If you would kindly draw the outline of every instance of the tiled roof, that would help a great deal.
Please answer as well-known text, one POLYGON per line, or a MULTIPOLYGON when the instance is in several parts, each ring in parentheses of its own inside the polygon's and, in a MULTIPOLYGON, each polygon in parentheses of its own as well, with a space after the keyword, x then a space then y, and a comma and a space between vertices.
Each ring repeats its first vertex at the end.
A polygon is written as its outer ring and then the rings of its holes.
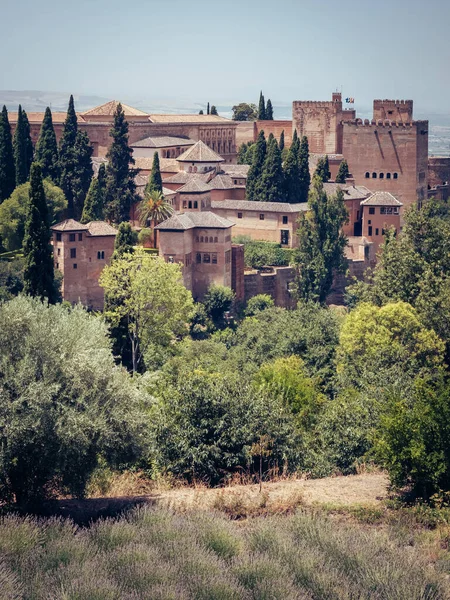
MULTIPOLYGON (((80 114, 84 116, 113 116, 117 108, 119 101, 113 100, 104 104, 93 108, 80 114)), ((125 116, 148 116, 148 114, 144 112, 129 106, 125 104, 121 103, 125 116)))
POLYGON ((369 189, 364 186, 358 186, 335 183, 324 183, 323 186, 325 192, 329 195, 335 195, 339 189, 342 189, 344 193, 344 200, 356 200, 360 199, 361 200, 366 198, 372 193, 369 189))
POLYGON ((225 164, 221 166, 221 170, 232 177, 247 178, 248 173, 250 165, 225 164))
POLYGON ((51 229, 57 231, 83 231, 88 230, 88 226, 84 225, 77 221, 73 219, 67 219, 57 224, 52 226, 51 229))
POLYGON ((176 160, 180 162, 222 162, 225 160, 210 148, 204 142, 200 140, 193 146, 180 155, 176 160))
POLYGON ((211 173, 210 172, 204 173, 189 173, 185 171, 179 171, 179 172, 164 179, 163 182, 164 183, 184 184, 192 180, 197 179, 204 182, 207 182, 211 173))
POLYGON ((396 199, 392 194, 388 192, 379 191, 374 193, 368 198, 360 203, 361 205, 368 206, 402 206, 403 204, 396 199))
POLYGON ((235 126, 237 123, 220 116, 216 115, 183 114, 151 114, 149 119, 153 122, 158 123, 217 123, 226 123, 235 126))
POLYGON ((235 185, 232 179, 229 175, 223 174, 219 174, 212 178, 209 184, 210 189, 232 189, 239 186, 235 185))
POLYGON ((260 212, 269 211, 267 212, 288 213, 296 213, 308 211, 308 203, 298 203, 294 204, 281 202, 266 202, 237 200, 223 200, 221 201, 211 201, 211 209, 225 209, 240 210, 260 212))
POLYGON ((211 188, 208 184, 199 179, 190 179, 187 183, 177 190, 180 193, 200 193, 209 192, 211 188))
POLYGON ((234 223, 211 212, 208 211, 204 212, 191 212, 172 215, 169 219, 158 225, 155 229, 162 230, 186 230, 196 228, 214 228, 227 229, 233 226, 234 223))
POLYGON ((87 224, 88 231, 91 236, 116 236, 117 230, 113 227, 104 221, 92 221, 87 224))
MULTIPOLYGON (((170 172, 177 173, 179 170, 179 165, 176 161, 176 159, 172 159, 160 158, 160 170, 163 172, 170 172)), ((135 162, 134 167, 138 169, 151 171, 153 162, 153 157, 134 157, 135 162)))
MULTIPOLYGON (((42 123, 45 113, 43 112, 27 112, 27 116, 30 123, 42 123)), ((52 112, 52 119, 53 123, 64 123, 66 118, 67 114, 66 112, 52 112)), ((8 112, 9 123, 16 123, 18 118, 18 112, 8 112)), ((77 112, 77 118, 78 122, 83 122, 84 120, 81 115, 77 112)))
POLYGON ((189 138, 185 138, 170 136, 151 136, 144 139, 138 141, 130 145, 133 149, 134 147, 138 148, 140 147, 147 148, 160 148, 178 146, 191 146, 195 144, 195 140, 189 138))

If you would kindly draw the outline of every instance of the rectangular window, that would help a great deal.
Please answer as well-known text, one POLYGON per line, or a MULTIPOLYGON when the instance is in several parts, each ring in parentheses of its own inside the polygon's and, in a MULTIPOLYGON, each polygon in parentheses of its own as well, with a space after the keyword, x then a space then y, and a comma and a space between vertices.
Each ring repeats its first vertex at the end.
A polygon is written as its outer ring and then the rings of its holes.
POLYGON ((70 258, 76 258, 76 248, 71 248, 70 251, 70 258))
POLYGON ((196 236, 196 242, 199 243, 199 236, 196 236))
POLYGON ((287 225, 288 223, 288 216, 283 216, 282 219, 282 223, 283 225, 287 225))
POLYGON ((75 234, 73 233, 71 234, 69 234, 69 241, 71 242, 75 242, 75 234))
POLYGON ((77 269, 77 263, 74 263, 73 266, 74 269, 77 269))
POLYGON ((375 231, 375 235, 378 236, 379 234, 379 228, 376 228, 375 231))
POLYGON ((281 230, 281 245, 288 245, 289 243, 289 231, 287 230, 281 230))
POLYGON ((62 235, 61 233, 57 233, 56 235, 56 239, 57 241, 61 241, 62 239, 62 235))
POLYGON ((369 226, 368 229, 368 235, 371 236, 372 236, 372 226, 369 226))
POLYGON ((203 256, 203 263, 208 264, 211 262, 211 257, 209 253, 204 253, 203 256))
POLYGON ((375 214, 375 208, 373 207, 369 207, 369 214, 373 214, 371 215, 375 214))
POLYGON ((218 260, 217 259, 217 253, 212 253, 211 256, 211 263, 213 264, 217 264, 218 260))
POLYGON ((57 261, 56 265, 56 269, 59 269, 59 264, 57 261))
POLYGON ((183 200, 183 208, 186 209, 187 207, 187 201, 185 200, 183 200))
POLYGON ((259 216, 260 221, 261 220, 264 220, 264 215, 262 212, 259 216))
POLYGON ((238 219, 242 219, 243 215, 243 214, 242 212, 238 212, 238 216, 237 214, 238 219))
POLYGON ((199 264, 201 263, 201 253, 196 253, 196 263, 199 264))
POLYGON ((368 220, 368 224, 370 225, 371 224, 371 220, 368 220))
POLYGON ((79 233, 78 236, 78 241, 82 241, 82 233, 79 233))
POLYGON ((190 266, 191 264, 191 253, 187 253, 189 254, 185 254, 185 259, 184 263, 186 267, 190 266))
POLYGON ((62 249, 58 248, 57 253, 58 256, 62 255, 61 254, 61 250, 62 249))
POLYGON ((225 264, 230 264, 231 262, 231 251, 229 250, 225 252, 225 264))
POLYGON ((360 212, 358 209, 357 214, 356 220, 359 221, 360 217, 360 212))

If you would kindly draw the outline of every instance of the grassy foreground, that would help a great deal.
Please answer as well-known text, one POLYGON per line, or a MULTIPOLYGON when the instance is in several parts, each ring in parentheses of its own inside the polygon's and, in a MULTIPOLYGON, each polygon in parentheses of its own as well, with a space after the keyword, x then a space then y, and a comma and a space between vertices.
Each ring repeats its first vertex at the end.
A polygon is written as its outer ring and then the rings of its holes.
POLYGON ((137 509, 119 519, 98 521, 89 528, 77 529, 71 521, 58 519, 38 520, 8 516, 0 520, 0 598, 7 600, 135 600, 139 599, 270 600, 316 599, 337 600, 429 600, 449 598, 445 568, 430 564, 429 555, 394 526, 370 527, 301 508, 295 514, 253 518, 237 521, 213 511, 191 511, 176 513, 166 508, 145 506, 137 509))

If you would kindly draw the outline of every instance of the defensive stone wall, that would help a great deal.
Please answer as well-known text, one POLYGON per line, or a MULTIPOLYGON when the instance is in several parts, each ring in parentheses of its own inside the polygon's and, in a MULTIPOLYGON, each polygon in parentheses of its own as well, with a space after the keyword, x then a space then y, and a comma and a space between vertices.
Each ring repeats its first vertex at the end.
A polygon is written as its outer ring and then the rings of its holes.
POLYGON ((428 157, 428 183, 430 187, 434 187, 444 185, 448 182, 450 184, 450 157, 428 157))
POLYGON ((248 271, 244 273, 244 278, 245 300, 246 302, 251 298, 259 294, 266 294, 272 297, 276 306, 287 308, 294 308, 296 303, 294 297, 289 291, 290 285, 295 281, 295 269, 288 266, 286 267, 273 267, 268 271, 248 271))
POLYGON ((386 100, 376 99, 373 103, 373 117, 375 120, 380 119, 387 119, 396 120, 402 122, 409 122, 413 120, 413 100, 394 100, 384 99, 386 100))

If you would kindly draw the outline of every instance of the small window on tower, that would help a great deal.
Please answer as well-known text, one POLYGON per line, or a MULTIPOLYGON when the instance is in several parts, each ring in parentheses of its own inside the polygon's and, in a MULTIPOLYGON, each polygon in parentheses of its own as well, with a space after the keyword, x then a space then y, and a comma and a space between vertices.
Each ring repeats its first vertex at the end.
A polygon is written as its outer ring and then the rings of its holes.
POLYGON ((71 242, 75 242, 75 234, 73 233, 71 234, 69 234, 69 241, 71 242))
POLYGON ((282 218, 282 222, 284 225, 288 224, 288 216, 283 216, 282 218))
POLYGON ((74 263, 73 265, 73 269, 77 269, 77 263, 74 263))
POLYGON ((375 214, 375 208, 373 207, 369 207, 369 214, 375 214))
POLYGON ((259 216, 260 221, 261 220, 264 220, 264 215, 262 212, 259 216))
POLYGON ((372 236, 372 226, 369 226, 368 229, 368 235, 371 236, 372 236))
POLYGON ((242 212, 238 212, 238 216, 237 214, 238 219, 242 219, 243 215, 242 212))
POLYGON ((76 258, 76 248, 71 248, 70 251, 70 258, 76 258))
POLYGON ((370 178, 370 173, 368 172, 365 173, 365 178, 370 178))
POLYGON ((56 235, 56 239, 57 241, 61 241, 62 239, 62 235, 61 233, 57 233, 56 235))
POLYGON ((82 241, 82 233, 79 233, 78 236, 78 241, 82 241))
POLYGON ((398 173, 394 173, 393 175, 393 179, 398 179, 398 173))

